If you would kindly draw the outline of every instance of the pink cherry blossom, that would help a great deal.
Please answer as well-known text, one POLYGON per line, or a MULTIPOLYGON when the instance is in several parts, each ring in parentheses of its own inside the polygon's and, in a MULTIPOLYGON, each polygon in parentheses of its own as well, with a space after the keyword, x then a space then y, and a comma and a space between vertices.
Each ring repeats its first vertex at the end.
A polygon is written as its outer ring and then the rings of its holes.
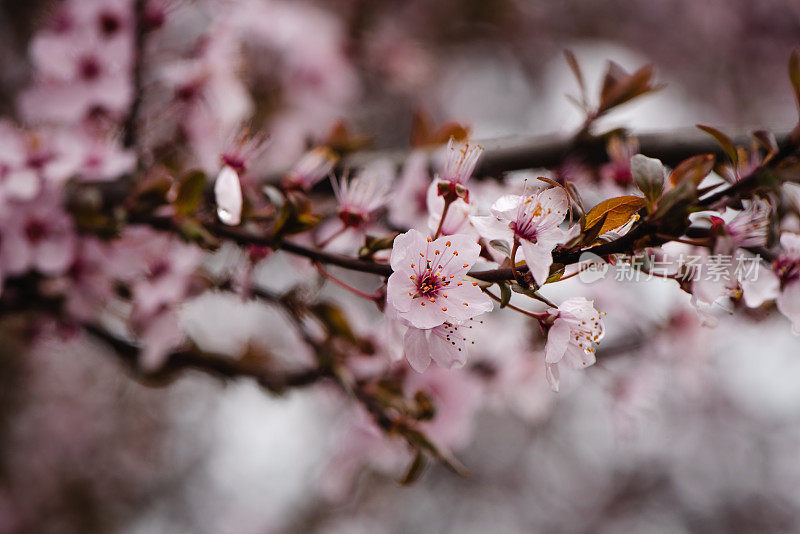
POLYGON ((777 309, 792 322, 792 332, 800 336, 800 235, 786 232, 781 235, 780 242, 784 251, 774 263, 774 268, 781 282, 781 290, 776 300, 777 309))
POLYGON ((581 297, 569 298, 556 308, 550 308, 547 312, 554 320, 548 332, 545 350, 545 361, 548 381, 554 391, 558 391, 559 385, 559 364, 563 362, 574 368, 581 368, 595 364, 595 344, 599 343, 604 334, 604 322, 601 313, 594 309, 593 302, 581 297))
POLYGON ((8 260, 5 271, 10 274, 20 274, 29 269, 34 269, 45 275, 60 275, 71 265, 75 255, 76 237, 71 217, 63 210, 61 195, 51 190, 46 190, 30 203, 14 207, 6 213, 6 220, 11 222, 3 231, 4 255, 8 260))
MULTIPOLYGON (((389 202, 389 220, 394 225, 408 228, 417 225, 426 212, 426 192, 432 182, 428 167, 428 156, 423 150, 413 150, 405 161, 398 181, 394 187, 389 202)), ((437 213, 441 215, 441 207, 437 213)))
POLYGON ((371 219, 373 213, 385 205, 389 198, 389 189, 394 178, 394 171, 389 162, 379 161, 362 170, 352 179, 343 178, 339 180, 331 175, 331 181, 338 204, 338 214, 345 226, 359 227, 364 223, 371 219))
POLYGON ((537 284, 541 286, 547 279, 552 261, 552 252, 556 245, 566 240, 569 234, 558 226, 563 222, 569 207, 569 199, 562 188, 550 188, 543 191, 520 195, 506 195, 498 199, 491 207, 492 216, 472 217, 471 221, 482 237, 491 240, 502 240, 519 243, 524 258, 537 284))
POLYGON ((220 172, 215 182, 214 191, 218 217, 225 225, 235 226, 240 224, 243 203, 242 192, 238 174, 234 169, 226 165, 220 172))
POLYGON ((387 301, 396 311, 399 317, 407 321, 416 328, 429 329, 448 323, 457 324, 491 310, 492 302, 477 286, 477 282, 466 281, 464 277, 477 259, 481 247, 470 238, 462 235, 447 236, 432 240, 414 229, 395 238, 390 260, 393 272, 388 281, 387 301))
POLYGON ((409 327, 404 337, 403 344, 403 352, 412 369, 420 373, 426 370, 432 359, 442 368, 462 367, 466 360, 466 338, 462 337, 459 327, 450 323, 445 323, 431 329, 420 329, 413 327, 409 327))
POLYGON ((445 163, 442 173, 437 176, 438 179, 449 183, 454 186, 456 185, 465 186, 472 174, 483 151, 483 147, 469 143, 457 144, 453 138, 451 138, 447 147, 445 163))
POLYGON ((284 179, 285 186, 299 188, 305 190, 310 189, 323 178, 330 173, 337 159, 334 153, 325 147, 317 147, 305 153, 293 168, 289 171, 284 179))
POLYGON ((767 242, 767 235, 769 228, 771 208, 769 202, 762 200, 753 200, 747 204, 744 210, 736 212, 732 217, 727 213, 729 220, 724 225, 726 233, 732 240, 732 248, 737 248, 765 246, 767 242))

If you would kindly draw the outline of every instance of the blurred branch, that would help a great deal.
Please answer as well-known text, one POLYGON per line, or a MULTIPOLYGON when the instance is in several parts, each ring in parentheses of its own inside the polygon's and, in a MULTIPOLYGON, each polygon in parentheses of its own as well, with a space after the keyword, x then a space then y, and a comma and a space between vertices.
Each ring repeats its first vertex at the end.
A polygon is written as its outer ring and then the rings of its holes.
POLYGON ((135 21, 134 38, 133 65, 131 74, 133 89, 133 95, 128 114, 123 123, 123 130, 124 134, 123 143, 124 147, 135 149, 137 156, 137 160, 141 167, 141 156, 139 144, 139 138, 138 125, 143 97, 143 74, 147 27, 146 16, 146 0, 136 0, 133 7, 135 21))
POLYGON ((277 372, 266 369, 264 365, 266 358, 251 363, 232 357, 204 352, 195 346, 169 354, 166 358, 164 364, 156 370, 151 372, 143 371, 139 366, 139 357, 141 349, 138 345, 111 333, 97 324, 86 324, 83 328, 89 334, 109 346, 118 357, 138 379, 149 384, 167 383, 186 370, 197 370, 216 377, 224 379, 247 377, 253 378, 263 387, 273 393, 279 394, 290 388, 307 386, 318 382, 325 375, 318 369, 311 369, 277 372))
MULTIPOLYGON (((506 172, 515 170, 559 167, 568 160, 591 165, 599 165, 608 162, 607 145, 609 135, 587 136, 575 136, 559 139, 549 136, 525 137, 478 141, 486 150, 475 171, 475 177, 491 176, 497 177, 506 172)), ((666 132, 635 135, 639 143, 641 153, 660 160, 666 165, 673 167, 682 161, 697 154, 710 153, 722 158, 726 155, 720 145, 707 135, 693 128, 666 132)), ((386 159, 398 166, 402 165, 410 154, 407 150, 360 151, 344 159, 341 167, 358 168, 375 159, 386 159)), ((733 138, 738 146, 748 146, 752 139, 748 133, 741 133, 733 138)), ((785 143, 790 135, 785 133, 777 136, 780 142, 785 143)), ((612 133, 634 135, 629 132, 616 131, 612 133)))

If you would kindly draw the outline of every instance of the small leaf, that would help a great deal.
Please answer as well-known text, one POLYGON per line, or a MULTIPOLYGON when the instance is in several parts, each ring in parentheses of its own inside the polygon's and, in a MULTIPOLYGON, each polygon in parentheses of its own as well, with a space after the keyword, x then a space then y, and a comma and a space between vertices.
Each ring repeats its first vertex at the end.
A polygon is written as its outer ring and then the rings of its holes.
POLYGON ((632 196, 622 196, 606 200, 600 203, 590 210, 586 217, 586 229, 592 229, 594 226, 599 225, 598 235, 620 227, 627 223, 645 204, 645 199, 641 197, 632 196))
POLYGON ((370 258, 377 252, 383 250, 391 249, 395 238, 397 237, 398 233, 393 233, 387 236, 379 237, 370 235, 366 235, 365 240, 365 245, 359 249, 359 257, 363 259, 366 258, 370 258))
POLYGON ((511 256, 511 251, 507 242, 503 240, 492 240, 489 244, 494 248, 499 251, 506 256, 509 257, 511 256))
POLYGON ((500 289, 500 308, 503 308, 507 306, 510 300, 511 296, 511 289, 507 283, 501 283, 497 285, 499 285, 500 289))
POLYGON ((712 154, 700 154, 689 158, 681 162, 672 172, 670 176, 670 182, 673 187, 681 183, 690 183, 697 187, 708 174, 713 170, 715 163, 715 156, 712 154))
POLYGON ((544 284, 551 283, 558 281, 564 274, 565 272, 565 266, 560 264, 553 264, 551 267, 550 274, 544 284))
POLYGON ((608 217, 608 213, 604 213, 599 221, 598 221, 590 228, 584 228, 581 235, 577 236, 577 244, 582 245, 589 245, 595 243, 603 230, 605 222, 608 217))
POLYGON ((309 309, 325 328, 331 336, 342 338, 355 344, 359 341, 353 331, 343 311, 338 307, 332 304, 325 302, 319 302, 309 307, 309 309))
POLYGON ((191 218, 186 218, 181 221, 179 225, 179 230, 181 234, 186 240, 197 243, 201 246, 208 248, 215 248, 219 246, 219 240, 212 234, 201 224, 197 221, 191 218))
POLYGON ((175 199, 173 203, 178 215, 188 216, 196 210, 202 198, 203 192, 206 182, 206 177, 205 173, 199 170, 195 170, 184 175, 180 180, 175 199))
POLYGON ((720 131, 710 126, 704 125, 697 125, 698 128, 712 136, 721 146, 726 154, 731 160, 735 166, 738 166, 739 159, 737 150, 732 140, 726 135, 720 131))
POLYGON ((757 130, 751 134, 756 141, 767 151, 767 155, 765 161, 769 160, 773 156, 779 151, 779 148, 777 140, 774 134, 767 130, 757 130))
POLYGON ((800 111, 800 57, 795 49, 790 56, 789 67, 789 72, 790 80, 794 90, 795 98, 800 111))
POLYGON ((651 82, 654 72, 653 65, 645 65, 632 74, 628 74, 617 63, 609 62, 608 70, 603 85, 598 113, 602 114, 615 107, 628 102, 637 97, 657 89, 651 82))
POLYGON ((632 157, 630 166, 632 175, 637 186, 649 202, 651 206, 659 199, 663 191, 665 175, 665 170, 663 165, 660 160, 647 157, 641 154, 637 154, 632 157))
POLYGON ((575 54, 570 49, 565 49, 564 52, 565 58, 577 81, 580 89, 583 102, 581 105, 582 108, 586 100, 586 88, 584 78, 575 54))
POLYGON ((424 472, 427 465, 427 460, 422 451, 418 451, 402 478, 400 479, 399 483, 403 485, 410 485, 417 481, 424 472))

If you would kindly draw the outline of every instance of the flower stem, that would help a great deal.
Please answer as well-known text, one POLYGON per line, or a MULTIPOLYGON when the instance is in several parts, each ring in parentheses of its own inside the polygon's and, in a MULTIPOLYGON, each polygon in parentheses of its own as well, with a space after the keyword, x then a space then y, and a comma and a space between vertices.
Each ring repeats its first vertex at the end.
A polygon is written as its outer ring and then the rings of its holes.
POLYGON ((376 294, 369 294, 353 287, 332 275, 319 263, 314 263, 314 265, 320 274, 327 279, 339 286, 364 299, 376 302, 378 298, 376 294))
POLYGON ((317 245, 319 249, 323 249, 335 239, 343 234, 347 228, 347 226, 343 224, 340 228, 317 245))
MULTIPOLYGON (((542 317, 548 314, 544 313, 540 314, 523 309, 509 303, 506 303, 505 307, 523 314, 535 319, 538 321, 541 321, 542 317)), ((499 303, 503 302, 499 297, 494 294, 487 288, 483 288, 484 293, 485 293, 491 298, 499 303)))
POLYGON ((450 206, 453 201, 446 198, 444 200, 444 206, 442 212, 441 218, 438 225, 436 232, 433 239, 437 239, 441 234, 444 222, 450 206))

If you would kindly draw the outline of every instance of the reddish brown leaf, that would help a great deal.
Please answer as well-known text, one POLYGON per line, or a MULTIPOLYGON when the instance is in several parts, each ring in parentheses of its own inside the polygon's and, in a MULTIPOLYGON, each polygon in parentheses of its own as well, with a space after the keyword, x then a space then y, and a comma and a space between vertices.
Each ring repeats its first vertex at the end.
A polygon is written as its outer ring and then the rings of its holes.
POLYGON ((645 204, 645 199, 641 197, 631 195, 612 198, 602 202, 597 205, 589 211, 586 216, 586 230, 592 229, 596 225, 600 223, 601 227, 596 235, 601 235, 606 232, 620 227, 627 223, 645 204))

